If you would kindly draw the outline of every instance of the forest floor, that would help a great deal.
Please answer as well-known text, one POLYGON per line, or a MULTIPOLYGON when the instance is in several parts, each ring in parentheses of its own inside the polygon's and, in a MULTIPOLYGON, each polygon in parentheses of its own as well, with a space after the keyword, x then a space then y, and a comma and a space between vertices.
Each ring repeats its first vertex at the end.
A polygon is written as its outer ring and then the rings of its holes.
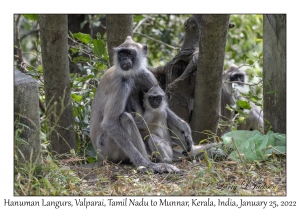
POLYGON ((286 196, 286 161, 285 157, 273 157, 272 159, 262 162, 248 163, 243 165, 233 161, 218 161, 214 162, 213 160, 197 162, 193 162, 184 160, 174 163, 182 172, 178 174, 167 174, 139 173, 132 165, 107 163, 102 166, 95 164, 89 164, 71 167, 82 180, 81 191, 83 196, 85 192, 90 195, 106 195, 113 196, 134 195, 138 196, 147 195, 167 196, 172 195, 183 196, 202 195, 273 195, 286 196))
POLYGON ((34 164, 25 164, 15 161, 14 191, 14 195, 34 195, 101 196, 144 196, 148 195, 155 196, 186 196, 203 195, 210 196, 214 195, 229 196, 237 195, 241 196, 258 195, 271 196, 269 195, 286 196, 286 157, 282 155, 279 156, 275 155, 271 156, 265 161, 256 161, 242 164, 238 161, 224 160, 215 161, 211 159, 192 161, 183 160, 173 164, 180 169, 181 173, 174 174, 174 173, 155 174, 148 172, 140 173, 132 164, 118 164, 107 162, 102 165, 97 163, 83 164, 78 164, 84 160, 75 156, 63 159, 53 158, 49 155, 44 157, 41 166, 35 167, 34 164))

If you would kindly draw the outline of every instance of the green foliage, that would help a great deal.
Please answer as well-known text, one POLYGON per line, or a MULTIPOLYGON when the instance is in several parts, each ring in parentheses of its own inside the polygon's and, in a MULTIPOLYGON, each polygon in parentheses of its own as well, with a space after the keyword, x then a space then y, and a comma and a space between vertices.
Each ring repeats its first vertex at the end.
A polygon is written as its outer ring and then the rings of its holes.
MULTIPOLYGON (((225 69, 228 69, 232 64, 236 64, 238 66, 243 66, 243 69, 247 71, 250 83, 259 83, 262 79, 262 42, 263 32, 262 27, 263 19, 263 15, 230 15, 230 21, 235 24, 234 28, 229 30, 228 35, 228 41, 226 46, 225 63, 225 69)), ((262 98, 262 83, 254 86, 250 86, 250 91, 255 95, 262 98)), ((249 99, 252 100, 251 96, 249 99)))
POLYGON ((150 67, 156 67, 162 65, 164 65, 172 59, 178 52, 183 42, 184 34, 184 21, 191 15, 164 15, 160 14, 158 15, 154 14, 150 14, 144 15, 138 14, 140 15, 134 15, 134 35, 135 41, 142 43, 146 43, 148 46, 148 59, 150 67), (148 39, 145 35, 149 36, 154 39, 148 39), (167 45, 162 44, 157 41, 161 41, 167 45), (169 44, 172 48, 168 46, 169 44))
MULTIPOLYGON (((38 14, 34 14, 32 15, 21 15, 19 22, 18 29, 19 27, 19 36, 23 53, 23 58, 27 61, 24 65, 28 70, 33 71, 31 70, 36 70, 37 66, 41 65, 40 41, 38 37, 38 31, 39 33, 38 24, 39 15, 38 14)), ((17 44, 16 42, 14 43, 15 49, 13 50, 17 50, 17 44)), ((16 20, 18 15, 14 15, 14 17, 16 20)), ((14 37, 15 42, 17 37, 14 37)))
MULTIPOLYGON (((263 15, 231 15, 230 18, 231 23, 235 24, 234 28, 229 30, 228 35, 228 42, 226 46, 226 50, 225 69, 229 68, 232 62, 238 65, 245 64, 253 66, 256 62, 258 64, 253 67, 261 69, 262 63, 262 44, 263 30, 262 32, 263 15)), ((251 76, 249 74, 250 78, 251 80, 251 76)))
POLYGON ((103 41, 101 40, 93 40, 94 50, 95 55, 98 56, 102 56, 105 52, 105 45, 103 41))
POLYGON ((80 76, 76 74, 71 74, 71 91, 72 89, 71 95, 73 103, 72 104, 74 120, 74 128, 76 136, 77 150, 80 154, 87 154, 88 161, 95 161, 96 155, 92 152, 85 153, 88 148, 88 151, 92 149, 89 134, 89 120, 91 109, 91 105, 98 82, 94 78, 93 72, 88 75, 84 75, 80 76), (94 155, 90 157, 91 153, 94 155))
POLYGON ((236 102, 239 108, 244 109, 250 110, 251 108, 251 106, 249 102, 243 100, 239 100, 236 102))
MULTIPOLYGON (((18 127, 15 130, 14 137, 15 141, 14 146, 14 196, 28 196, 33 195, 37 196, 46 195, 85 195, 89 194, 80 188, 82 184, 82 180, 62 161, 58 161, 58 157, 52 158, 51 154, 47 148, 46 150, 47 145, 44 143, 42 143, 42 154, 43 159, 41 163, 37 163, 38 159, 34 160, 33 158, 33 150, 29 160, 25 159, 21 151, 18 147, 21 144, 28 143, 20 137, 20 135, 24 128, 29 128, 25 125, 20 123, 18 117, 15 121, 15 127, 18 127)), ((74 159, 80 159, 73 156, 76 154, 72 154, 67 160, 74 159)))
POLYGON ((77 33, 73 34, 73 37, 82 42, 85 44, 90 44, 93 39, 91 38, 89 34, 85 34, 78 32, 80 33, 77 33))
MULTIPOLYGON (((15 121, 14 126, 15 130, 14 128, 14 145, 17 146, 21 144, 27 144, 28 146, 28 142, 21 138, 20 135, 23 132, 24 128, 30 129, 27 125, 20 123, 20 121, 19 116, 15 121)), ((16 151, 15 152, 16 154, 16 151)))
POLYGON ((273 153, 278 154, 286 154, 286 135, 277 133, 270 131, 265 135, 264 135, 258 131, 247 131, 241 130, 227 133, 222 136, 223 141, 227 149, 234 150, 230 154, 228 158, 235 160, 239 159, 238 152, 241 156, 245 161, 265 160, 270 157, 273 153))
POLYGON ((78 33, 72 34, 70 31, 70 36, 69 38, 72 43, 70 48, 71 54, 70 53, 71 62, 77 65, 77 67, 81 70, 83 74, 87 74, 89 75, 92 71, 96 76, 99 72, 101 77, 103 70, 107 69, 109 65, 108 60, 108 55, 106 47, 106 44, 104 40, 100 38, 99 32, 96 39, 92 39, 90 35, 82 33, 78 33))
MULTIPOLYGON (((69 40, 70 46, 69 56, 71 65, 75 65, 79 70, 79 73, 70 73, 70 80, 72 105, 74 117, 74 128, 76 135, 77 149, 77 153, 86 155, 85 161, 91 162, 95 161, 96 156, 89 138, 89 119, 91 107, 91 103, 94 97, 94 94, 98 85, 99 79, 103 73, 108 67, 108 56, 105 42, 99 34, 95 40, 90 35, 79 32, 73 34, 70 32, 69 40)), ((40 15, 23 15, 20 19, 19 25, 21 41, 23 56, 28 62, 25 67, 28 75, 30 75, 39 82, 39 89, 40 99, 42 103, 45 102, 45 97, 43 77, 43 67, 41 61, 40 39, 37 33, 32 33, 36 28, 38 24, 37 20, 40 15)), ((46 150, 49 150, 49 132, 51 132, 45 113, 41 113, 41 137, 46 150)), ((47 109, 53 109, 51 107, 47 107, 47 109)))
POLYGON ((33 195, 37 196, 46 195, 77 195, 88 194, 82 190, 79 186, 82 185, 82 181, 68 166, 64 166, 60 165, 48 154, 44 159, 41 166, 32 161, 27 161, 24 163, 18 160, 17 154, 15 155, 14 168, 14 195, 21 195, 28 196, 33 195))
POLYGON ((23 16, 28 19, 30 20, 34 20, 35 21, 39 20, 39 15, 37 14, 24 14, 23 16))
POLYGON ((76 132, 77 152, 85 157, 86 157, 85 162, 96 162, 96 154, 90 140, 89 127, 89 121, 91 110, 91 106, 99 81, 96 77, 100 78, 101 76, 108 67, 108 56, 105 42, 103 41, 98 34, 96 39, 92 39, 89 34, 78 33, 74 34, 70 33, 70 39, 73 43, 70 57, 73 63, 77 65, 81 70, 81 74, 70 73, 71 83, 71 95, 73 103, 72 103, 74 119, 74 129, 76 132))
MULTIPOLYGON (((242 93, 243 97, 252 102, 258 106, 263 107, 262 96, 263 91, 262 90, 263 85, 262 82, 262 42, 263 32, 262 27, 263 19, 263 15, 230 15, 230 22, 235 24, 235 28, 229 29, 228 38, 226 48, 224 68, 227 69, 233 64, 243 68, 247 72, 249 80, 248 83, 252 85, 249 86, 249 90, 248 94, 242 93)), ((237 100, 237 108, 235 110, 239 115, 236 120, 233 124, 233 128, 236 129, 236 127, 239 123, 243 123, 248 116, 241 109, 251 109, 249 102, 245 101, 237 100)))

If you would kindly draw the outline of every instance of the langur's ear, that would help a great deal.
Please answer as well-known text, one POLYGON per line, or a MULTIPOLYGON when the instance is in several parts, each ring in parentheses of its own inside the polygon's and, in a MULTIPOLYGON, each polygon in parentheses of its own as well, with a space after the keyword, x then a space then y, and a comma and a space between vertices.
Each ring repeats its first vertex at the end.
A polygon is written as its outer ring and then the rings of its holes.
POLYGON ((113 52, 116 53, 118 52, 119 48, 117 47, 113 47, 113 52))
POLYGON ((229 70, 234 71, 232 70, 238 69, 240 68, 236 65, 234 64, 231 65, 229 70))
POLYGON ((127 36, 125 42, 127 41, 131 41, 132 43, 133 40, 131 36, 127 36))

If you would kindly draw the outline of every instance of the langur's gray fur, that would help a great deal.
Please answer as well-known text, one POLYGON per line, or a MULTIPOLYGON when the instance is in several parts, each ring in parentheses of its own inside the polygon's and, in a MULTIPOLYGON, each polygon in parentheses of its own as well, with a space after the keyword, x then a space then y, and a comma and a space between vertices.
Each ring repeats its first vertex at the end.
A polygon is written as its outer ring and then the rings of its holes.
MULTIPOLYGON (((107 160, 117 162, 129 160, 137 167, 141 166, 148 170, 160 173, 167 172, 180 172, 178 168, 170 164, 164 163, 154 163, 149 160, 145 147, 145 145, 132 116, 130 113, 138 110, 142 110, 142 98, 143 92, 147 92, 150 88, 159 84, 153 75, 146 67, 146 63, 147 46, 135 43, 129 35, 124 43, 114 49, 115 53, 114 55, 115 65, 106 71, 102 78, 99 86, 97 89, 92 106, 90 126, 90 131, 92 143, 98 154, 100 161, 107 160), (122 58, 118 58, 119 54, 122 50, 128 51, 124 59, 130 58, 132 62, 132 67, 129 68, 130 64, 121 67, 122 58), (131 59, 131 53, 136 55, 131 59)), ((191 132, 189 126, 187 125, 167 107, 166 109, 168 125, 181 132, 183 140, 188 152, 191 150, 192 142, 191 132)))
MULTIPOLYGON (((149 152, 157 161, 170 163, 173 161, 177 161, 183 158, 192 159, 201 155, 203 155, 204 150, 208 150, 209 155, 212 156, 217 154, 223 156, 225 155, 223 151, 219 149, 213 148, 218 145, 215 143, 203 146, 196 146, 192 144, 189 146, 191 147, 190 151, 187 151, 187 146, 183 140, 185 138, 181 132, 177 129, 171 126, 174 130, 168 128, 167 117, 167 112, 166 112, 168 105, 166 96, 164 91, 157 85, 151 88, 147 93, 144 93, 144 101, 143 105, 145 110, 142 115, 142 110, 137 110, 138 113, 135 113, 135 120, 141 134, 146 143, 149 148, 149 152), (158 104, 158 107, 153 107, 149 99, 151 97, 158 97, 162 99, 158 104), (173 146, 178 145, 185 153, 180 152, 177 150, 173 150, 173 146)), ((182 124, 189 128, 188 124, 182 120, 182 124)))
POLYGON ((167 107, 167 100, 164 92, 158 85, 153 87, 146 93, 144 93, 143 101, 143 105, 145 110, 143 114, 141 110, 137 110, 138 112, 135 117, 135 120, 140 132, 143 139, 145 140, 146 144, 149 148, 151 155, 153 155, 157 161, 171 163, 173 160, 173 153, 170 133, 169 132, 167 122, 167 113, 166 109, 167 107), (154 108, 150 104, 149 97, 160 97, 162 102, 159 102, 159 106, 154 108))
MULTIPOLYGON (((234 113, 226 108, 226 104, 233 108, 236 104, 236 100, 247 100, 240 94, 248 92, 248 87, 244 84, 248 82, 248 77, 245 71, 238 67, 233 64, 230 69, 223 72, 222 79, 223 84, 222 88, 221 109, 221 115, 222 119, 226 121, 230 124, 234 117, 234 113)), ((244 110, 245 113, 249 115, 244 124, 239 125, 237 128, 239 130, 252 130, 257 129, 263 132, 263 112, 261 108, 257 106, 252 102, 249 102, 252 108, 249 110, 244 110)), ((225 133, 231 131, 231 125, 225 127, 223 131, 218 130, 218 133, 220 136, 225 133)))

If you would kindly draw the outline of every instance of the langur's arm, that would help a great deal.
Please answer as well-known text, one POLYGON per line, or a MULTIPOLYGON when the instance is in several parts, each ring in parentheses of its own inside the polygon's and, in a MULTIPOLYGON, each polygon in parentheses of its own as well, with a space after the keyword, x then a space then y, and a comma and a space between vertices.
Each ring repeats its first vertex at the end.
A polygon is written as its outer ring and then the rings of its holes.
POLYGON ((185 121, 180 118, 172 111, 167 107, 166 109, 167 113, 167 119, 168 125, 171 130, 171 133, 175 134, 177 138, 180 138, 179 140, 177 139, 177 141, 181 141, 180 142, 184 148, 183 149, 189 152, 190 151, 191 151, 193 143, 190 126, 185 121))
POLYGON ((134 119, 134 120, 136 124, 136 125, 140 131, 144 131, 147 130, 147 126, 145 121, 143 117, 138 113, 136 113, 134 119))

